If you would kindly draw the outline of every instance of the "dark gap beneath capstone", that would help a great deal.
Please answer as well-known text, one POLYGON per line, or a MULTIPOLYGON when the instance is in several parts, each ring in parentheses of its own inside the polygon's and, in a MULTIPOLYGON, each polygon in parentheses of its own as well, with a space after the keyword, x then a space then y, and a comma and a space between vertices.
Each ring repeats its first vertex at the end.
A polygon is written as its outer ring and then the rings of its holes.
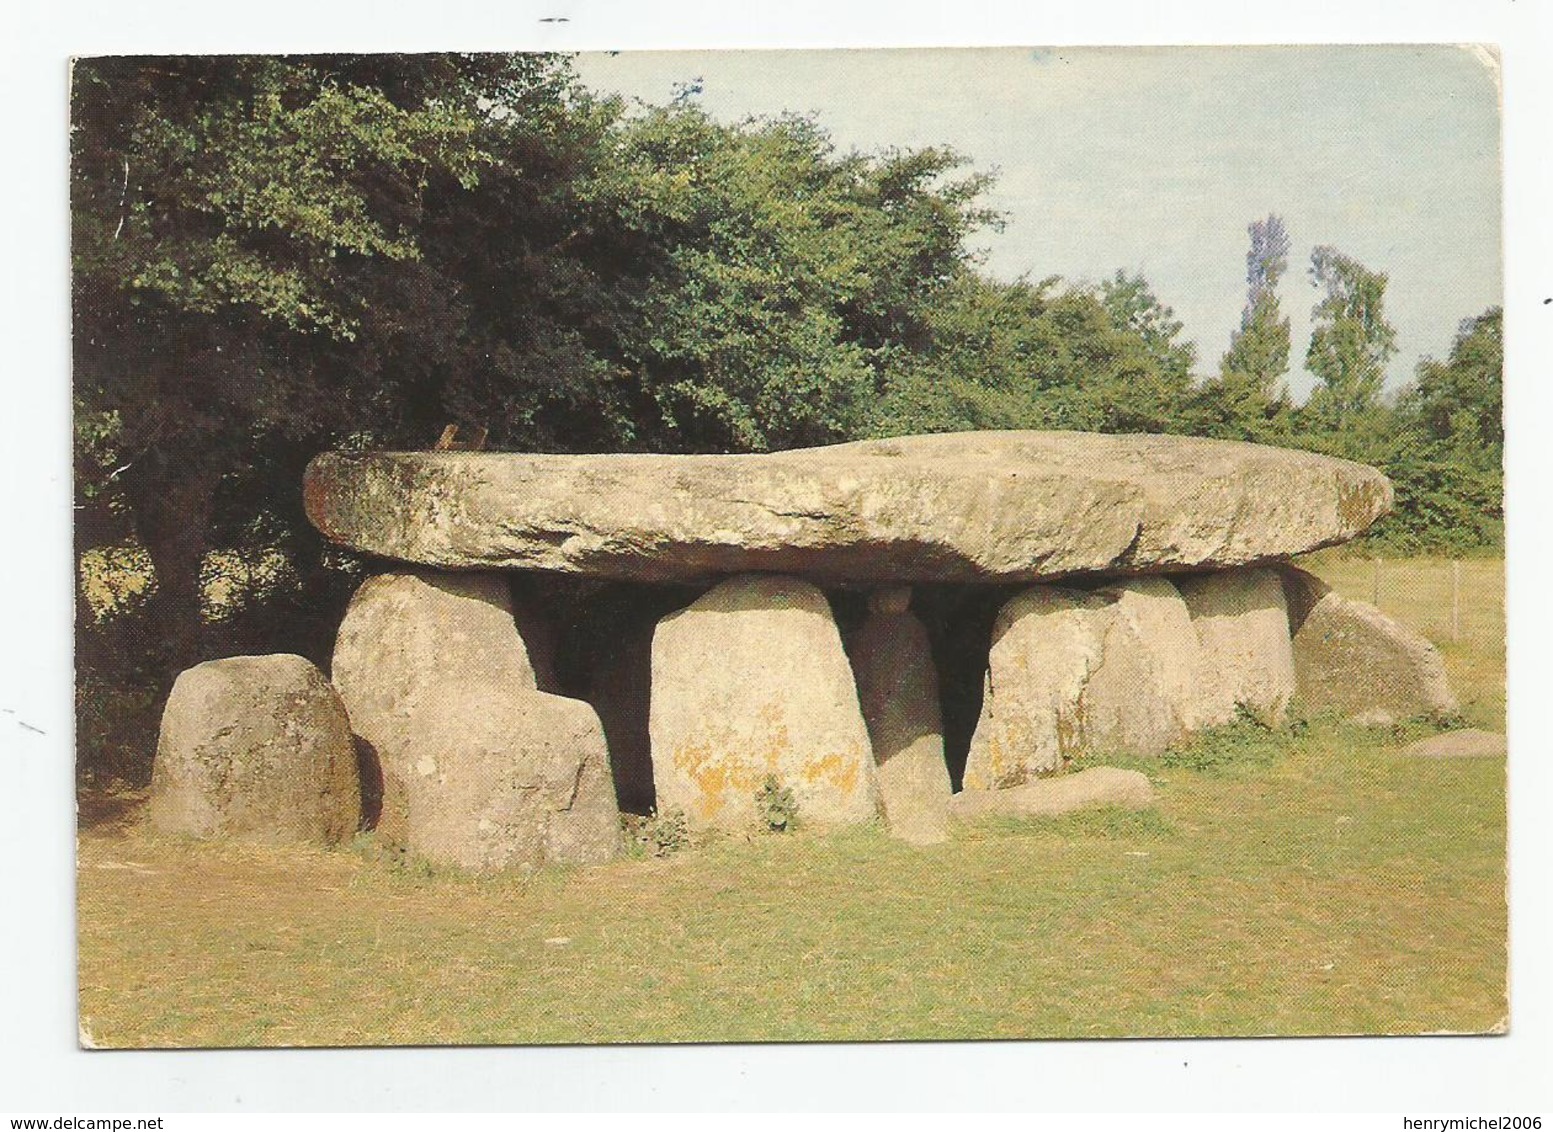
MULTIPOLYGON (((539 690, 588 702, 599 716, 607 741, 618 806, 623 812, 644 815, 653 811, 655 798, 649 732, 652 639, 658 620, 691 604, 713 585, 674 585, 579 578, 535 572, 515 572, 510 575, 515 617, 529 650, 539 690)), ((911 608, 926 627, 939 680, 946 761, 954 790, 960 789, 969 748, 981 708, 993 625, 1000 609, 1022 585, 915 584, 911 608)), ((867 621, 869 587, 847 587, 824 590, 844 642, 867 621)))
POLYGON ((358 830, 367 831, 375 830, 381 817, 384 791, 384 780, 380 758, 374 745, 359 736, 353 736, 360 786, 361 817, 358 830))
POLYGON ((847 641, 862 627, 868 616, 868 589, 848 588, 828 588, 823 591, 831 608, 832 614, 843 641, 847 641))
POLYGON ((969 749, 982 706, 985 674, 987 670, 993 625, 1001 608, 1022 586, 946 584, 926 584, 913 587, 912 610, 926 627, 939 680, 945 756, 953 790, 960 791, 969 749))
POLYGON ((710 587, 654 584, 580 578, 529 572, 512 575, 514 606, 521 633, 542 643, 530 651, 548 655, 544 661, 533 656, 540 690, 585 701, 597 712, 605 734, 618 806, 623 812, 644 815, 651 813, 655 798, 648 728, 650 704, 651 641, 659 619, 690 604, 710 587))

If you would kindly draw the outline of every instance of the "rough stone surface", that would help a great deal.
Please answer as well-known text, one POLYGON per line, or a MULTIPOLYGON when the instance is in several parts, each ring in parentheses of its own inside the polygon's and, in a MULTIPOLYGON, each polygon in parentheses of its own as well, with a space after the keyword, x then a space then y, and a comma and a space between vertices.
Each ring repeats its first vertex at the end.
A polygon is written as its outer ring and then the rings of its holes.
POLYGON ((538 685, 526 644, 516 625, 506 580, 499 575, 426 571, 405 571, 380 574, 366 580, 353 596, 338 633, 332 663, 332 678, 344 699, 358 734, 372 736, 361 728, 379 719, 408 715, 417 691, 451 675, 465 682, 534 689, 538 685))
POLYGON ((972 739, 962 780, 965 792, 1001 789, 1020 785, 1039 775, 1055 773, 1079 752, 1081 741, 1080 701, 1090 673, 1099 667, 1109 615, 1108 603, 1098 596, 1048 587, 1036 587, 1015 597, 1003 608, 994 627, 981 713, 972 739))
POLYGON ((1287 605, 1278 572, 1267 568, 1247 568, 1179 579, 1176 584, 1186 604, 1202 650, 1202 691, 1197 726, 1210 726, 1233 721, 1240 704, 1268 724, 1282 721, 1295 694, 1296 676, 1287 605))
POLYGON ((1393 727, 1399 722, 1396 716, 1390 712, 1382 709, 1369 709, 1345 718, 1347 724, 1354 726, 1377 729, 1388 729, 1393 727))
POLYGON ((179 674, 163 714, 151 785, 150 820, 159 831, 205 838, 227 837, 252 841, 334 843, 354 834, 360 821, 361 802, 356 759, 346 710, 321 672, 303 657, 283 654, 236 657, 205 662, 179 674))
POLYGON ((952 788, 945 759, 938 682, 925 627, 908 609, 910 590, 902 587, 877 591, 870 599, 870 616, 848 643, 862 711, 870 735, 884 813, 891 835, 915 844, 937 844, 948 839, 948 806, 952 788))
POLYGON ((1460 709, 1438 651, 1427 639, 1369 604, 1340 596, 1316 576, 1289 565, 1280 569, 1288 605, 1298 697, 1307 708, 1345 713, 1387 712, 1400 719, 1420 715, 1449 715, 1460 709))
POLYGON ((1168 698, 1163 676, 1140 638, 1137 622, 1119 613, 1117 597, 1037 585, 1008 601, 994 626, 980 717, 971 741, 963 781, 965 791, 1005 789, 1060 770, 1078 754, 1111 751, 1157 753, 1183 734, 1179 714, 1168 698))
POLYGON ((366 748, 365 764, 379 769, 382 797, 378 833, 392 844, 405 845, 409 837, 409 800, 403 753, 405 733, 425 700, 441 696, 444 686, 462 683, 513 689, 535 689, 537 679, 513 619, 507 583, 498 575, 406 571, 378 575, 366 580, 353 595, 337 635, 331 663, 331 678, 347 708, 353 731, 366 748))
POLYGON ((1199 438, 1024 432, 982 432, 898 438, 762 455, 545 455, 449 452, 325 454, 312 461, 304 481, 308 515, 326 538, 360 550, 427 565, 469 568, 517 567, 649 581, 714 577, 742 571, 774 571, 836 581, 1035 581, 1081 572, 1136 574, 1237 565, 1347 541, 1389 510, 1393 490, 1373 468, 1302 452, 1199 438))
POLYGON ((588 864, 610 859, 619 849, 619 823, 604 736, 596 714, 586 703, 554 695, 481 684, 445 683, 437 694, 425 697, 402 733, 393 755, 407 779, 409 850, 428 860, 473 871, 536 868, 548 863, 588 864))
POLYGON ((795 579, 763 575, 733 577, 658 624, 652 647, 650 730, 654 780, 659 812, 683 811, 693 826, 743 830, 757 821, 754 799, 769 774, 794 793, 800 822, 818 827, 870 820, 878 811, 878 792, 872 750, 849 665, 827 600, 817 588, 795 579))
POLYGON ((337 638, 331 671, 355 732, 381 770, 384 798, 378 829, 384 840, 435 862, 476 870, 597 861, 618 849, 618 818, 602 730, 592 709, 580 702, 541 692, 515 621, 505 580, 497 576, 420 571, 380 575, 365 582, 352 599, 337 638))
POLYGON ((1203 726, 1208 707, 1202 699, 1202 650, 1185 601, 1169 578, 1131 578, 1095 591, 1118 601, 1114 612, 1130 624, 1141 650, 1141 659, 1153 682, 1147 696, 1155 694, 1168 705, 1169 712, 1160 716, 1160 731, 1153 737, 1152 748, 1162 748, 1203 726))
POLYGON ((1158 755, 1186 735, 1178 706, 1170 697, 1165 671, 1148 646, 1139 623, 1129 616, 1133 602, 1111 601, 1103 640, 1100 666, 1091 672, 1080 701, 1079 750, 1092 754, 1123 752, 1141 755, 1158 755))
POLYGON ((1445 759, 1468 758, 1505 758, 1507 751, 1507 742, 1505 734, 1476 729, 1462 729, 1428 737, 1402 747, 1398 752, 1401 756, 1445 759))
POLYGON ((1154 804, 1153 792, 1147 776, 1139 772, 1107 767, 1094 767, 1077 773, 1057 776, 1002 790, 967 790, 953 796, 950 805, 952 816, 962 820, 991 815, 1012 816, 1056 816, 1082 809, 1105 807, 1140 809, 1154 804))

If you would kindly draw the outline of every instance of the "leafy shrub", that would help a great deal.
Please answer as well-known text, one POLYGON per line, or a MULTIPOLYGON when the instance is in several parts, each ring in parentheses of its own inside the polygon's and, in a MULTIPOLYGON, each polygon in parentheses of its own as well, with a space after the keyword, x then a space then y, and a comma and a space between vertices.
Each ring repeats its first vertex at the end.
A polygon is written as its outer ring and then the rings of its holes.
POLYGON ((798 805, 790 788, 782 786, 774 774, 768 774, 755 796, 756 812, 762 827, 767 831, 779 833, 792 831, 798 827, 798 805))
POLYGON ((1478 550, 1499 550, 1503 545, 1502 477, 1498 467, 1480 467, 1466 461, 1425 454, 1384 462, 1383 469, 1394 484, 1396 502, 1392 513, 1382 518, 1363 536, 1362 543, 1395 554, 1443 553, 1457 555, 1478 550))
POLYGON ((154 625, 138 611, 95 622, 87 612, 76 636, 75 708, 78 777, 84 782, 117 780, 136 787, 149 784, 165 689, 158 667, 159 657, 154 625))
POLYGON ((1245 704, 1238 704, 1236 719, 1230 723, 1202 731, 1183 744, 1166 752, 1161 759, 1163 766, 1212 773, 1229 773, 1239 769, 1264 767, 1278 760, 1288 749, 1292 741, 1308 728, 1304 720, 1295 719, 1281 726, 1270 726, 1245 704))

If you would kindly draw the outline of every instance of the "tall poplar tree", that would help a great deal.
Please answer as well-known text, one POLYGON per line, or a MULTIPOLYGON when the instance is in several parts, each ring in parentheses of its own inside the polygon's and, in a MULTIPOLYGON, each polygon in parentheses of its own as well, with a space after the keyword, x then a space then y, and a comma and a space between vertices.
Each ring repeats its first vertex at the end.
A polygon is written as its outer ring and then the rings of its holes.
POLYGON ((1356 443, 1363 421, 1379 408, 1386 364, 1396 352, 1396 332, 1383 312, 1387 275, 1367 269, 1362 263, 1328 245, 1313 250, 1310 271, 1311 283, 1325 292, 1312 311, 1315 320, 1305 366, 1320 381, 1305 409, 1308 418, 1314 426, 1344 438, 1344 444, 1356 443))
POLYGON ((1272 214, 1247 226, 1251 244, 1246 257, 1247 298, 1239 329, 1234 333, 1229 350, 1221 357, 1219 378, 1206 384, 1202 398, 1205 429, 1216 435, 1249 440, 1272 439, 1280 434, 1279 422, 1287 413, 1289 403, 1279 381, 1289 368, 1290 345, 1290 320, 1282 314, 1276 288, 1287 267, 1290 239, 1281 217, 1272 214))

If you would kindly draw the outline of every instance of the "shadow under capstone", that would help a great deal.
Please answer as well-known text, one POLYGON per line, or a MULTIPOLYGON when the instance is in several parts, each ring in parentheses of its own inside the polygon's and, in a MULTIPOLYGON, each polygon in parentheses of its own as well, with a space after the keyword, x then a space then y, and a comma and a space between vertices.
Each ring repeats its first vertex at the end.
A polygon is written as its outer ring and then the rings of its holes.
POLYGON ((659 619, 694 602, 709 586, 664 585, 589 579, 529 572, 512 574, 514 604, 524 639, 538 641, 533 662, 541 690, 585 701, 597 712, 606 737, 617 803, 622 812, 647 816, 654 808, 655 794, 649 736, 652 637, 659 619))
POLYGON ((1024 586, 928 584, 914 587, 911 608, 927 629, 934 664, 938 673, 945 758, 953 790, 960 791, 971 742, 981 712, 994 623, 1003 605, 1024 586))
MULTIPOLYGON (((516 619, 529 648, 540 690, 587 701, 598 713, 608 746, 617 801, 622 812, 645 815, 654 809, 655 797, 649 730, 653 634, 660 619, 693 603, 713 585, 670 585, 580 578, 530 571, 510 574, 516 619)), ((926 626, 939 683, 945 757, 953 788, 960 790, 971 741, 981 712, 993 625, 1000 610, 1022 585, 919 584, 913 587, 912 611, 926 626)), ((868 617, 868 587, 832 586, 824 590, 843 640, 850 638, 868 617)))

